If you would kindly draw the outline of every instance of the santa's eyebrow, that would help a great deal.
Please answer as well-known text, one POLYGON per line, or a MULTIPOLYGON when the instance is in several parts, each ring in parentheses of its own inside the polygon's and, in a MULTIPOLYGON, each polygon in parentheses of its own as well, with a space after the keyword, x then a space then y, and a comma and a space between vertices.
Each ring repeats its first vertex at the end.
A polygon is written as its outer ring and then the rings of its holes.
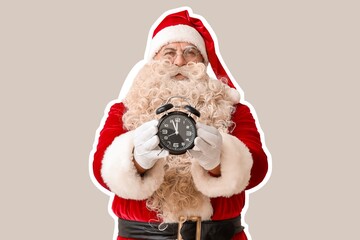
POLYGON ((173 51, 177 51, 177 49, 175 48, 169 47, 164 48, 162 51, 167 51, 168 50, 173 51))
POLYGON ((186 46, 184 49, 184 50, 188 49, 192 49, 197 50, 199 49, 195 46, 186 46))
MULTIPOLYGON (((172 47, 166 47, 161 51, 176 51, 179 49, 172 47)), ((194 46, 187 46, 185 47, 184 47, 183 51, 190 49, 198 50, 198 48, 194 46)))

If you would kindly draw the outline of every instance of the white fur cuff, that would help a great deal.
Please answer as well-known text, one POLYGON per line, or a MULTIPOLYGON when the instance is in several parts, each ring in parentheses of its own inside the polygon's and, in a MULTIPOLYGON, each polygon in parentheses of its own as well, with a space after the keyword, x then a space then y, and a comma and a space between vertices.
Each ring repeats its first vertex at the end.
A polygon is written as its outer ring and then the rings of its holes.
POLYGON ((191 170, 195 185, 200 192, 209 197, 228 197, 241 192, 245 189, 249 182, 251 169, 253 162, 251 154, 245 144, 235 137, 231 135, 222 133, 223 141, 221 156, 221 177, 211 177, 208 172, 200 166, 196 160, 193 161, 192 168, 191 170))
POLYGON ((133 131, 130 131, 115 138, 111 145, 106 150, 103 159, 101 173, 104 180, 112 192, 121 197, 126 199, 143 200, 151 196, 159 187, 163 181, 164 174, 163 163, 161 159, 149 170, 145 173, 142 178, 135 168, 133 161, 133 131))

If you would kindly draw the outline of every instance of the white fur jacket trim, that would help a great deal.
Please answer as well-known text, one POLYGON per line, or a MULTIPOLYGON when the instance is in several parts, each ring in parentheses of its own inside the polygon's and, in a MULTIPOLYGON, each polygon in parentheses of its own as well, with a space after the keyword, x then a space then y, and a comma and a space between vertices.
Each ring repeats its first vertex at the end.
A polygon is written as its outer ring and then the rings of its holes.
POLYGON ((126 199, 143 200, 149 198, 159 187, 163 181, 164 175, 164 161, 161 159, 149 170, 142 177, 137 171, 133 162, 133 131, 130 131, 115 138, 114 140, 105 152, 102 163, 101 173, 105 182, 112 192, 121 197, 126 199))
POLYGON ((237 138, 228 134, 222 133, 223 141, 221 156, 221 176, 217 177, 211 176, 205 169, 204 170, 194 158, 191 170, 195 185, 200 192, 206 196, 213 198, 216 197, 228 197, 241 192, 245 189, 249 182, 250 178, 250 174, 253 162, 252 156, 248 148, 237 138))

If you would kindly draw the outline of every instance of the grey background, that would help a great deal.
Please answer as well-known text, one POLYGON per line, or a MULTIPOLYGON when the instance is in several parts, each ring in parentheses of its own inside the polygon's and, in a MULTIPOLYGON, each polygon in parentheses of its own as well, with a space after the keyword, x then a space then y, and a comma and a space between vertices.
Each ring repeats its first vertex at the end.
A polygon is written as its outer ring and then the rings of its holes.
POLYGON ((89 178, 88 159, 95 135, 107 103, 117 97, 126 76, 135 63, 143 58, 148 32, 154 21, 166 10, 185 5, 192 7, 193 11, 206 19, 217 35, 223 59, 245 93, 245 99, 254 106, 266 137, 266 144, 272 155, 273 161, 272 177, 262 189, 250 195, 250 203, 246 218, 253 239, 359 239, 358 225, 359 207, 359 153, 359 67, 360 63, 359 4, 355 1, 309 0, 297 1, 213 1, 183 1, 179 3, 171 1, 87 1, 83 0, 35 1, 0 1, 0 50, 1 164, 1 224, 0 239, 113 239, 113 220, 107 211, 108 197, 95 187, 89 178))

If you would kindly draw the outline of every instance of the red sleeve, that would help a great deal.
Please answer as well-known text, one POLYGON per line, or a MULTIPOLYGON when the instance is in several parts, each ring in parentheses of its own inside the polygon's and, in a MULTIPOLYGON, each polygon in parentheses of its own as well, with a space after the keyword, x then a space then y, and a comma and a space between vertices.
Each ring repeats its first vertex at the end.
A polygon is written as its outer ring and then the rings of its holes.
POLYGON ((267 172, 268 168, 267 156, 263 150, 259 132, 258 131, 253 117, 248 106, 242 104, 238 104, 232 120, 236 123, 235 128, 231 134, 235 136, 245 144, 249 149, 252 155, 253 161, 253 165, 251 171, 251 176, 249 184, 246 189, 252 188, 259 184, 264 178, 267 172))
POLYGON ((109 189, 102 178, 101 173, 102 161, 104 153, 108 146, 113 142, 114 138, 126 132, 126 131, 123 127, 122 117, 125 111, 125 107, 123 103, 116 103, 112 105, 109 111, 108 116, 102 129, 98 140, 96 152, 94 153, 93 164, 93 171, 95 178, 104 188, 109 189))

